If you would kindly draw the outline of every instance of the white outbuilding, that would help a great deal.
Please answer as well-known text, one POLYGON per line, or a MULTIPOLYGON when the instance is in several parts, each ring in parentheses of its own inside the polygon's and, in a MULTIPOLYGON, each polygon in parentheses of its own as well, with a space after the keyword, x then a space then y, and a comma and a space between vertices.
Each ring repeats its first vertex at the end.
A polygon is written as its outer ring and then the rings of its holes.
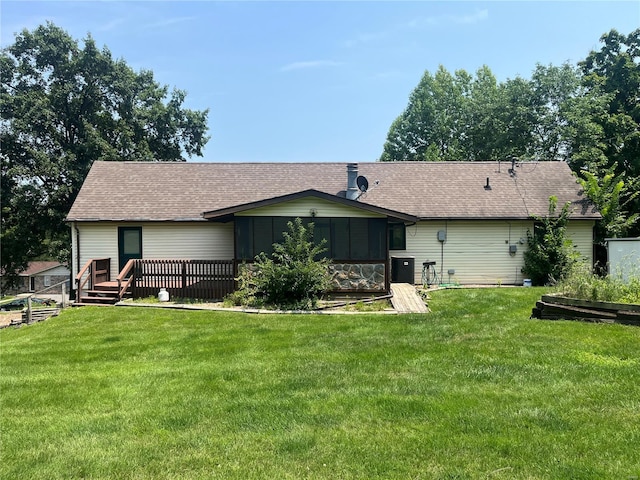
POLYGON ((607 239, 608 261, 609 275, 622 278, 626 283, 631 276, 640 277, 640 237, 634 238, 613 238, 607 239))

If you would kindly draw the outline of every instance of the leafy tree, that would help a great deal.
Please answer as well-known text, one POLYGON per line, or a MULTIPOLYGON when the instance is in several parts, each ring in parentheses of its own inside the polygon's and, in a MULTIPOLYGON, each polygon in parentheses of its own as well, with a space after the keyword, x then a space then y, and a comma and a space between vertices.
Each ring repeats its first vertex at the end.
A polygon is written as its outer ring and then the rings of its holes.
POLYGON ((640 89, 640 28, 626 36, 613 30, 601 36, 602 48, 598 51, 593 51, 579 64, 584 74, 584 85, 591 90, 613 94, 608 106, 609 114, 616 119, 608 127, 608 158, 617 165, 619 169, 624 169, 636 176, 640 175, 640 97, 638 93, 640 89))
MULTIPOLYGON (((577 144, 575 150, 583 164, 585 158, 591 161, 583 166, 600 178, 612 173, 617 177, 624 174, 631 184, 639 185, 640 177, 640 94, 640 28, 625 36, 614 29, 600 37, 603 45, 599 51, 593 51, 579 65, 584 75, 584 84, 590 96, 607 100, 598 105, 598 114, 591 116, 591 129, 597 138, 583 146, 577 144)), ((640 198, 637 196, 620 200, 629 202, 629 209, 632 214, 640 213, 640 198)), ((636 224, 628 233, 634 235, 640 234, 640 225, 636 224)))
POLYGON ((533 232, 527 231, 528 247, 524 254, 524 264, 523 271, 532 281, 533 285, 547 285, 562 280, 569 272, 578 259, 578 255, 573 249, 571 240, 566 236, 566 228, 570 213, 570 203, 565 204, 559 214, 556 216, 557 197, 551 196, 549 200, 549 214, 545 217, 534 217, 535 223, 533 232))
POLYGON ((462 69, 453 75, 441 65, 435 75, 426 71, 418 85, 411 94, 407 108, 392 124, 388 134, 381 160, 386 161, 415 160, 456 160, 467 154, 463 150, 462 138, 465 132, 465 98, 468 94, 472 77, 462 69))
POLYGON ((452 75, 441 65, 434 76, 427 71, 411 95, 406 109, 391 125, 380 161, 502 160, 513 157, 543 160, 565 159, 568 151, 565 130, 568 122, 563 116, 562 105, 578 93, 579 75, 574 67, 566 64, 560 67, 537 65, 531 80, 518 77, 499 84, 488 67, 484 66, 476 72, 475 77, 462 70, 452 75))
POLYGON ((535 159, 544 160, 567 160, 569 152, 568 120, 564 106, 584 93, 580 90, 581 77, 578 70, 568 62, 558 67, 551 65, 547 66, 537 65, 532 75, 530 83, 532 91, 532 107, 534 111, 533 121, 531 126, 533 151, 531 156, 535 159))
POLYGON ((535 124, 534 94, 530 81, 519 77, 507 81, 499 86, 498 105, 494 108, 496 117, 498 121, 498 130, 493 133, 497 140, 497 153, 500 159, 516 157, 532 157, 534 151, 533 128, 535 124))
POLYGON ((603 123, 608 115, 607 111, 610 97, 599 92, 583 91, 581 94, 564 102, 562 106, 562 115, 566 122, 564 129, 566 141, 566 158, 572 170, 578 174, 583 171, 587 170, 595 174, 606 168, 608 161, 605 153, 606 147, 605 133, 603 123))
POLYGON ((639 185, 630 188, 630 184, 624 180, 624 175, 616 176, 612 168, 600 177, 587 171, 582 172, 583 177, 579 181, 587 195, 595 205, 602 216, 602 220, 596 227, 596 240, 602 241, 606 238, 615 238, 624 237, 640 218, 640 213, 629 213, 626 208, 630 202, 640 195, 639 185))
POLYGON ((496 133, 501 129, 498 114, 500 92, 496 78, 487 66, 483 66, 477 72, 471 84, 467 112, 467 131, 465 136, 468 146, 468 160, 486 160, 496 158, 500 150, 500 139, 496 137, 496 133))
POLYGON ((81 46, 64 31, 50 22, 31 31, 25 30, 16 36, 15 42, 0 53, 0 73, 3 81, 0 90, 0 129, 2 181, 2 272, 9 276, 25 266, 28 261, 42 255, 68 260, 69 233, 64 220, 90 167, 95 160, 184 161, 184 155, 202 155, 202 148, 209 139, 206 135, 208 110, 196 111, 183 108, 185 92, 158 85, 150 71, 135 72, 122 60, 114 60, 107 48, 99 49, 89 35, 81 46))
POLYGON ((252 305, 267 304, 285 308, 306 309, 315 307, 320 297, 330 286, 328 268, 329 260, 325 258, 318 259, 326 250, 325 246, 326 240, 314 243, 313 235, 314 223, 305 225, 299 217, 292 222, 287 223, 288 231, 283 233, 283 242, 273 244, 273 253, 269 257, 263 252, 256 256, 254 264, 250 267, 245 267, 239 279, 239 290, 230 296, 230 301, 252 305))
POLYGON ((595 247, 595 260, 596 273, 600 275, 606 275, 608 256, 607 247, 605 239, 610 238, 618 238, 627 236, 637 224, 640 219, 640 212, 630 213, 628 210, 633 201, 640 195, 640 182, 637 178, 630 181, 625 178, 624 174, 616 175, 613 167, 599 176, 586 170, 581 171, 578 179, 588 197, 594 204, 603 217, 596 225, 594 233, 595 247))

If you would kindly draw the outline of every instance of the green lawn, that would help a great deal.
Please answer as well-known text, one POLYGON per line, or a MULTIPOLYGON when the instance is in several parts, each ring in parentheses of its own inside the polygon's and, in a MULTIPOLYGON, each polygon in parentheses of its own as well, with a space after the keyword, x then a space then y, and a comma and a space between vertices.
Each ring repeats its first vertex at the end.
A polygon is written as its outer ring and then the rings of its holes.
POLYGON ((0 479, 108 478, 129 479, 287 478, 516 479, 625 479, 640 477, 640 327, 529 320, 530 310, 543 291, 535 288, 468 289, 433 292, 429 315, 257 315, 136 308, 84 308, 64 311, 59 317, 31 326, 0 331, 1 452, 0 479))

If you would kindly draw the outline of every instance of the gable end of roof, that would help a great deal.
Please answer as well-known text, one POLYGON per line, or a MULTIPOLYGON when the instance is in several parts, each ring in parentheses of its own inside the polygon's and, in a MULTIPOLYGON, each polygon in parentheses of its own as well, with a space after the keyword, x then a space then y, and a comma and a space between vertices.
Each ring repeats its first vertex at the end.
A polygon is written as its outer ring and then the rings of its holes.
POLYGON ((226 208, 210 211, 203 213, 203 218, 211 220, 227 218, 237 213, 262 207, 270 206, 285 202, 304 198, 313 197, 347 206, 373 213, 379 214, 409 222, 415 222, 419 220, 418 217, 408 214, 353 200, 312 189, 308 189, 303 191, 276 197, 266 199, 226 208))

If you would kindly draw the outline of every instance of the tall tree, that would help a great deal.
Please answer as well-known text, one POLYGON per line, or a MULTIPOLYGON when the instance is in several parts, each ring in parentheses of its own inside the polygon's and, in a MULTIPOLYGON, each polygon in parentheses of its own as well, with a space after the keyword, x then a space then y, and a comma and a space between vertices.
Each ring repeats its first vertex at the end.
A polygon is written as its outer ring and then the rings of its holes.
POLYGON ((558 67, 553 65, 545 66, 538 64, 533 73, 530 81, 533 92, 533 101, 531 106, 534 111, 534 118, 532 129, 533 158, 543 160, 567 160, 569 151, 569 138, 567 134, 568 118, 567 120, 564 105, 581 95, 580 84, 581 78, 579 72, 575 66, 566 63, 558 67))
POLYGON ((422 160, 495 160, 515 157, 540 160, 566 159, 568 148, 564 133, 567 123, 563 116, 562 104, 578 94, 579 75, 574 67, 566 64, 560 67, 538 65, 530 80, 519 77, 498 83, 488 67, 484 66, 476 72, 475 77, 462 70, 452 75, 441 65, 434 76, 427 71, 411 95, 407 108, 392 124, 381 157, 381 161, 422 160))
POLYGON ((494 158, 498 155, 500 140, 495 134, 499 129, 498 109, 500 92, 496 78, 487 66, 482 66, 477 72, 471 84, 470 95, 467 108, 467 127, 466 140, 468 144, 468 150, 469 160, 486 160, 494 158))
POLYGON ((498 158, 488 158, 484 160, 493 160, 517 157, 531 158, 534 154, 534 147, 533 128, 536 122, 536 112, 534 106, 536 101, 532 87, 531 82, 520 77, 509 79, 499 86, 498 104, 494 110, 497 123, 497 130, 493 132, 497 148, 495 152, 498 158))
POLYGON ((202 155, 202 148, 209 139, 206 135, 208 110, 196 111, 183 108, 185 92, 157 84, 150 71, 135 72, 122 60, 113 60, 108 48, 98 49, 90 35, 84 40, 82 46, 63 30, 49 22, 31 31, 25 30, 16 37, 15 42, 0 53, 0 72, 2 79, 0 90, 0 132, 2 172, 2 249, 1 267, 4 275, 11 276, 31 259, 44 255, 67 259, 70 236, 64 220, 90 167, 95 160, 184 161, 184 156, 202 155))
POLYGON ((386 161, 411 160, 455 160, 465 155, 463 139, 465 132, 465 99, 471 86, 471 76, 463 70, 458 71, 453 75, 441 65, 434 75, 426 71, 418 85, 411 94, 407 108, 392 124, 388 134, 381 160, 386 161))
MULTIPOLYGON (((632 195, 640 188, 640 93, 640 28, 625 36, 613 29, 601 37, 602 46, 599 51, 592 51, 583 62, 579 63, 584 75, 584 84, 590 96, 601 99, 596 115, 592 115, 590 127, 592 141, 585 145, 577 144, 574 149, 577 157, 584 163, 580 165, 602 180, 612 173, 615 177, 615 185, 625 177, 625 184, 630 187, 620 192, 621 202, 628 204, 629 215, 640 214, 640 197, 632 195)), ((640 235, 640 224, 636 222, 625 233, 632 235, 640 235)))

